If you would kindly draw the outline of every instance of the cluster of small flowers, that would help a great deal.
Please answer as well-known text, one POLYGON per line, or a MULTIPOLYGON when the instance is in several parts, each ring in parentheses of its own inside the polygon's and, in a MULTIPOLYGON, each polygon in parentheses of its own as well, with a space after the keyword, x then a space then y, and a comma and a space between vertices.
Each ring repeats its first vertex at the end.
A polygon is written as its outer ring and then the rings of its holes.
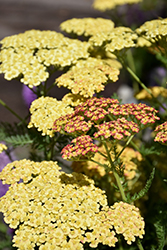
POLYGON ((22 82, 32 88, 41 84, 41 82, 46 81, 49 76, 47 69, 50 65, 57 67, 62 67, 69 66, 74 63, 80 58, 87 58, 89 55, 88 50, 89 44, 78 40, 66 38, 61 34, 54 31, 47 31, 31 30, 24 33, 7 37, 3 39, 0 43, 2 44, 0 56, 0 73, 4 73, 5 79, 10 80, 17 77, 21 77, 21 82, 22 82))
POLYGON ((98 10, 103 11, 114 9, 116 7, 120 5, 128 4, 132 4, 141 2, 143 0, 102 0, 104 1, 98 0, 94 0, 93 7, 98 10))
POLYGON ((135 30, 137 34, 143 37, 147 40, 153 43, 160 40, 164 37, 166 37, 167 33, 167 18, 163 19, 157 19, 145 22, 145 23, 135 30))
MULTIPOLYGON (((167 89, 163 87, 159 86, 152 86, 154 87, 150 87, 149 89, 154 97, 157 98, 158 96, 162 96, 166 98, 167 96, 167 89)), ((136 99, 140 100, 141 99, 152 99, 152 96, 144 89, 143 88, 140 92, 135 95, 136 99)))
POLYGON ((56 162, 49 161, 39 162, 35 162, 28 160, 20 160, 7 165, 1 173, 0 178, 6 183, 11 184, 10 188, 4 196, 0 200, 0 211, 4 213, 4 221, 9 224, 11 228, 17 229, 13 238, 13 246, 21 250, 34 249, 37 245, 40 250, 57 249, 83 249, 83 243, 88 242, 91 247, 95 247, 100 243, 115 247, 115 244, 118 240, 115 235, 118 234, 123 234, 129 245, 137 237, 141 238, 144 233, 144 226, 143 219, 140 215, 138 209, 131 205, 121 202, 109 208, 107 204, 107 198, 104 191, 94 186, 94 182, 84 175, 76 173, 68 174, 62 172, 56 162), (121 229, 119 226, 121 222, 121 229))
POLYGON ((165 122, 156 127, 156 129, 154 130, 156 133, 156 135, 154 141, 157 141, 161 143, 166 143, 167 141, 167 122, 165 122))
POLYGON ((110 61, 90 57, 86 60, 79 60, 75 66, 71 67, 71 68, 68 72, 63 74, 55 80, 59 88, 60 87, 62 86, 67 88, 70 89, 73 94, 78 94, 84 96, 85 98, 92 97, 94 93, 98 93, 104 90, 105 84, 110 80, 114 82, 118 81, 118 76, 120 72, 116 64, 115 63, 115 67, 113 62, 110 58, 110 61))
POLYGON ((122 234, 129 245, 133 243, 135 241, 135 237, 143 238, 144 230, 144 225, 145 225, 144 221, 139 212, 138 208, 132 205, 122 202, 115 202, 114 205, 109 208, 105 208, 105 211, 101 211, 98 215, 99 219, 96 223, 96 227, 94 227, 93 232, 89 232, 85 234, 86 236, 83 240, 84 244, 86 241, 91 242, 90 246, 94 248, 98 247, 99 239, 104 244, 109 245, 110 247, 115 245, 115 239, 114 235, 116 230, 117 235, 118 234, 122 234), (111 228, 111 224, 114 230, 112 231, 110 230, 111 228))
POLYGON ((43 97, 43 96, 33 101, 30 108, 31 117, 30 121, 28 125, 28 128, 35 127, 39 130, 37 131, 42 131, 42 136, 48 135, 52 138, 54 134, 52 128, 53 123, 56 117, 58 118, 63 115, 74 112, 73 111, 73 108, 69 106, 66 102, 60 101, 59 102, 56 98, 48 97, 43 97))
POLYGON ((75 108, 73 113, 59 118, 55 121, 53 126, 53 130, 59 132, 64 132, 73 133, 73 135, 77 136, 77 132, 84 133, 89 131, 93 125, 98 131, 93 134, 94 137, 97 138, 102 136, 106 138, 113 137, 118 140, 125 139, 132 134, 138 133, 140 129, 142 129, 159 119, 155 114, 158 112, 153 108, 141 103, 139 104, 123 104, 119 105, 118 100, 109 98, 99 98, 93 97, 75 108), (111 121, 107 121, 108 118, 111 121), (75 121, 77 123, 75 126, 75 121))
POLYGON ((127 48, 135 47, 136 46, 136 42, 138 37, 136 33, 132 31, 129 27, 125 27, 119 26, 121 27, 112 28, 114 29, 110 32, 97 33, 97 34, 93 36, 89 39, 89 43, 91 44, 92 48, 97 47, 105 46, 104 48, 106 52, 111 52, 111 53, 122 50, 122 49, 127 48), (107 46, 106 44, 107 42, 107 46))
POLYGON ((89 135, 84 135, 76 138, 71 141, 72 144, 69 144, 65 146, 61 152, 62 153, 62 157, 67 160, 75 160, 84 159, 88 158, 88 159, 93 157, 96 152, 98 151, 98 147, 97 145, 93 143, 93 141, 89 135))
POLYGON ((0 144, 0 153, 5 150, 7 150, 7 146, 5 144, 1 143, 0 144))
POLYGON ((135 241, 135 237, 143 238, 144 230, 144 225, 145 225, 144 221, 139 212, 139 209, 133 205, 128 204, 123 202, 116 202, 111 208, 108 213, 111 220, 113 220, 114 224, 113 223, 114 229, 115 229, 117 234, 122 234, 127 242, 127 244, 131 244, 135 241))
MULTIPOLYGON (((109 163, 107 159, 107 155, 105 158, 106 152, 105 148, 102 144, 102 146, 98 147, 98 151, 103 154, 104 155, 102 155, 97 152, 92 159, 94 162, 91 161, 80 161, 82 162, 76 161, 72 162, 71 168, 76 172, 85 174, 91 178, 98 180, 102 177, 105 176, 106 172, 105 167, 101 166, 104 165, 109 165, 109 163), (96 164, 95 161, 100 163, 100 165, 96 164)), ((140 153, 132 149, 133 148, 126 147, 119 158, 124 166, 124 175, 127 180, 134 180, 134 179, 138 174, 138 166, 140 162, 142 159, 142 157, 140 153), (136 159, 136 162, 133 162, 133 159, 136 159)), ((107 145, 110 149, 110 156, 114 163, 115 160, 115 155, 111 144, 107 145)), ((117 151, 119 152, 121 151, 123 147, 121 145, 117 144, 117 151)), ((112 172, 110 172, 109 175, 112 176, 112 172)), ((128 189, 130 190, 133 188, 131 187, 128 189)), ((129 181, 128 184, 129 186, 129 181)))
POLYGON ((76 132, 81 131, 81 133, 83 129, 84 133, 88 131, 92 126, 93 122, 97 122, 98 120, 102 121, 108 113, 105 109, 108 105, 109 108, 109 104, 114 105, 118 103, 118 99, 104 98, 98 98, 94 97, 90 99, 89 99, 83 103, 75 107, 74 112, 71 114, 66 115, 59 118, 55 120, 53 127, 53 130, 57 132, 61 132, 66 131, 64 132, 73 133, 76 137, 76 133, 73 132, 76 132))
POLYGON ((60 28, 67 33, 77 34, 79 36, 84 35, 82 36, 88 37, 96 34, 102 31, 105 32, 109 32, 114 28, 114 24, 111 20, 102 18, 80 18, 82 19, 76 18, 72 18, 74 19, 70 19, 62 23, 61 22, 60 28))
POLYGON ((158 111, 154 109, 154 108, 142 103, 136 104, 132 103, 128 104, 130 103, 126 104, 119 105, 113 109, 112 107, 110 108, 109 109, 110 113, 116 116, 120 115, 125 117, 128 118, 132 119, 132 121, 136 122, 140 127, 143 125, 145 125, 153 123, 157 120, 161 119, 155 115, 158 111))
POLYGON ((98 138, 102 136, 103 137, 106 139, 112 137, 117 140, 126 139, 127 136, 129 136, 134 133, 138 133, 139 132, 139 128, 137 124, 135 122, 126 120, 123 116, 122 118, 118 118, 117 120, 106 122, 99 125, 95 125, 95 126, 98 130, 99 131, 94 133, 94 138, 98 138))

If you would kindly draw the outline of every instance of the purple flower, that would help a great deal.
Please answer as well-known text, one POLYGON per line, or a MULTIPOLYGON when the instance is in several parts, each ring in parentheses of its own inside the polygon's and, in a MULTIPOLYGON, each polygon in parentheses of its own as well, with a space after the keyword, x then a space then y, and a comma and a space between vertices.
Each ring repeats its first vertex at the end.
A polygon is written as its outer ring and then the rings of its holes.
MULTIPOLYGON (((4 151, 1 153, 0 154, 0 171, 2 171, 2 170, 7 164, 11 162, 9 158, 4 151)), ((3 182, 0 180, 0 196, 1 198, 4 194, 5 196, 5 194, 8 189, 8 185, 6 183, 5 185, 1 183, 3 182)))
MULTIPOLYGON (((23 86, 22 91, 22 95, 24 102, 27 107, 28 108, 29 108, 33 100, 34 101, 37 97, 37 96, 28 86, 24 85, 23 86)), ((32 89, 35 90, 35 87, 32 89)))
MULTIPOLYGON (((11 163, 11 159, 9 157, 6 153, 5 151, 4 151, 0 153, 0 173, 4 167, 9 163, 11 163)), ((0 179, 0 197, 2 197, 7 192, 9 185, 5 184, 2 184, 2 182, 0 179)), ((12 160, 16 160, 16 156, 15 158, 14 154, 11 153, 12 160)))

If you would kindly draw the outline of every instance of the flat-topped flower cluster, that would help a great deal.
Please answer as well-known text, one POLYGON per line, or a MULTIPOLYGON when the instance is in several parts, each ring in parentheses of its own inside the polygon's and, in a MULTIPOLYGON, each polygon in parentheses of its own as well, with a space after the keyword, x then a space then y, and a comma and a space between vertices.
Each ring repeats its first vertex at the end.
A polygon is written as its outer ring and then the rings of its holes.
POLYGON ((68 38, 63 36, 63 34, 52 31, 31 30, 20 34, 7 37, 3 39, 0 43, 2 44, 0 56, 1 65, 0 66, 0 73, 4 73, 5 79, 10 80, 19 77, 21 78, 20 81, 31 88, 33 88, 33 86, 37 86, 44 82, 49 78, 49 74, 48 69, 51 65, 57 68, 69 66, 74 63, 80 58, 88 58, 89 55, 88 50, 88 44, 84 42, 77 40, 68 38))
POLYGON ((96 148, 92 142, 90 135, 85 135, 94 127, 94 132, 92 138, 99 140, 107 139, 111 137, 118 140, 126 139, 130 136, 135 134, 139 132, 140 130, 145 128, 160 118, 156 116, 157 111, 153 108, 141 103, 139 104, 119 104, 118 99, 104 98, 100 98, 94 97, 79 105, 74 108, 74 112, 61 117, 55 120, 53 128, 54 131, 67 134, 71 134, 75 137, 79 136, 77 140, 73 140, 72 143, 76 144, 74 148, 72 144, 67 146, 62 152, 65 159, 70 159, 70 157, 74 158, 79 156, 79 151, 82 156, 86 155, 87 142, 89 141, 89 146, 87 150, 92 152, 96 152, 95 148, 96 148), (82 148, 81 150, 80 144, 80 140, 83 140, 82 148), (77 154, 73 149, 77 149, 77 154))
POLYGON ((93 5, 94 8, 98 10, 103 11, 111 10, 117 7, 118 6, 120 6, 126 4, 133 4, 142 2, 142 0, 102 0, 104 1, 98 0, 94 0, 93 5))
POLYGON ((13 239, 14 246, 21 250, 33 249, 38 246, 39 250, 58 249, 84 249, 83 244, 88 242, 91 247, 96 247, 100 243, 110 246, 115 246, 117 240, 117 234, 122 234, 129 245, 135 240, 135 237, 143 238, 144 230, 144 222, 137 207, 123 202, 117 203, 110 207, 107 204, 107 198, 104 191, 94 186, 94 182, 84 175, 76 173, 68 174, 62 172, 56 162, 49 161, 35 162, 26 159, 13 162, 7 165, 0 174, 0 177, 4 183, 11 185, 8 192, 0 199, 0 211, 4 213, 4 221, 9 224, 11 228, 16 229, 16 233, 13 239), (121 225, 120 222, 120 215, 121 217, 121 225))

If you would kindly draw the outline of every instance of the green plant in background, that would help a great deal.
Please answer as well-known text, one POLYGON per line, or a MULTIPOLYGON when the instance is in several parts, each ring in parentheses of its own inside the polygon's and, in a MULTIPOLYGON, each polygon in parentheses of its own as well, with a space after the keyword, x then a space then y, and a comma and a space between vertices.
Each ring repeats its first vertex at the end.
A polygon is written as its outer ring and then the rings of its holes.
MULTIPOLYGON (((0 199, 0 210, 4 216, 4 220, 15 232, 12 241, 15 248, 20 250, 35 249, 55 249, 113 249, 162 249, 166 248, 167 214, 165 208, 167 202, 166 169, 166 143, 167 139, 166 112, 166 85, 149 88, 139 77, 135 66, 137 51, 141 50, 148 51, 166 67, 166 31, 167 19, 163 18, 149 21, 137 28, 121 26, 116 26, 110 19, 96 18, 88 18, 78 19, 74 18, 61 24, 60 28, 72 38, 67 38, 63 34, 52 31, 31 30, 24 33, 4 38, 1 42, 0 61, 0 71, 7 80, 16 79, 28 86, 37 97, 32 103, 28 113, 23 117, 19 116, 0 99, 0 103, 15 115, 18 119, 18 123, 14 124, 0 123, 0 140, 7 145, 0 144, 0 152, 4 151, 10 156, 10 147, 27 146, 28 159, 19 159, 4 166, 0 174, 2 182, 9 185, 9 190, 0 199), (116 94, 109 98, 103 96, 102 92, 106 85, 111 86, 117 82, 120 72, 124 68, 133 78, 135 95, 137 99, 146 99, 151 103, 122 103, 116 94), (50 95, 56 85, 65 87, 70 91, 60 101, 50 95), (53 73, 58 71, 63 73, 53 83, 49 85, 48 81, 53 73), (67 161, 72 161, 70 168, 67 161), (149 139, 145 139, 147 132, 149 139)), ((142 1, 111 1, 95 1, 94 6, 102 10, 111 9, 118 5, 136 3, 142 1)))

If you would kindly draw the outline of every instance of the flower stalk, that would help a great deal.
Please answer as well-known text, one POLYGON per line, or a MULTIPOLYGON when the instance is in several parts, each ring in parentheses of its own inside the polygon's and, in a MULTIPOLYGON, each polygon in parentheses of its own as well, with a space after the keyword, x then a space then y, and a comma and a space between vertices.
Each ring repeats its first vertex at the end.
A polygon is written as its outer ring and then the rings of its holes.
POLYGON ((16 117, 21 121, 24 122, 24 120, 14 111, 3 101, 0 99, 0 104, 4 107, 9 111, 16 117))
POLYGON ((126 196, 124 190, 124 189, 122 185, 121 180, 118 174, 115 169, 115 167, 111 158, 107 145, 105 141, 103 141, 103 143, 104 147, 105 147, 109 162, 110 162, 111 169, 115 178, 120 192, 122 197, 122 199, 125 203, 127 200, 126 196))

